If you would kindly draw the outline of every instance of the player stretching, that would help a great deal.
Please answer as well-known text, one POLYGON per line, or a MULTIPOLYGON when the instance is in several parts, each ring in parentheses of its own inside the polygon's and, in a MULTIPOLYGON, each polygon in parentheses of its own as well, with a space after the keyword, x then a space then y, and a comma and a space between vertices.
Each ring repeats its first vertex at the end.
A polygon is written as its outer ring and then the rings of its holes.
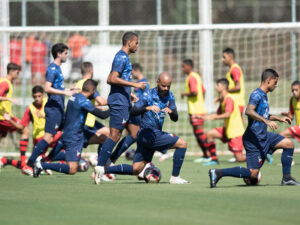
POLYGON ((204 122, 203 118, 196 117, 198 116, 202 116, 206 114, 204 103, 205 91, 200 75, 194 71, 193 67, 194 67, 192 59, 185 59, 182 64, 182 69, 183 73, 187 75, 185 83, 185 92, 181 94, 181 98, 187 97, 188 105, 188 111, 190 119, 190 122, 193 127, 194 134, 197 140, 199 146, 202 150, 203 154, 203 158, 197 159, 193 162, 205 162, 211 160, 207 154, 207 150, 204 146, 205 140, 206 138, 204 132, 204 122))
POLYGON ((104 174, 104 167, 106 163, 109 158, 114 147, 119 140, 121 136, 123 130, 126 125, 129 118, 129 113, 131 106, 131 96, 136 98, 137 97, 131 94, 131 87, 140 88, 145 89, 147 82, 141 82, 135 83, 131 81, 132 71, 132 67, 129 58, 129 54, 135 53, 138 47, 138 34, 131 32, 127 32, 122 36, 122 41, 123 45, 121 49, 116 55, 113 62, 111 72, 108 77, 107 81, 111 86, 111 90, 108 99, 108 103, 110 110, 110 120, 109 124, 110 130, 109 138, 105 142, 102 147, 98 159, 98 164, 95 168, 95 183, 99 183, 101 178, 104 174))
POLYGON ((12 82, 17 79, 21 70, 20 66, 14 63, 9 63, 7 66, 7 74, 6 78, 0 78, 0 139, 6 136, 8 132, 13 132, 18 131, 21 133, 20 146, 20 161, 8 159, 0 156, 0 168, 5 165, 12 165, 18 168, 22 168, 26 163, 26 153, 28 144, 28 140, 29 130, 27 127, 19 130, 10 123, 4 116, 4 114, 8 114, 11 119, 16 123, 18 123, 21 121, 17 117, 13 116, 12 111, 12 103, 16 103, 16 101, 13 97, 13 87, 12 82))
MULTIPOLYGON (((116 148, 112 154, 110 158, 111 162, 115 163, 117 159, 121 156, 121 154, 129 148, 136 140, 137 133, 139 129, 140 119, 141 121, 141 116, 139 115, 137 116, 130 116, 130 117, 127 123, 127 127, 128 133, 118 144, 116 148)), ((140 64, 136 63, 132 65, 132 74, 133 78, 137 80, 137 82, 148 82, 147 80, 142 73, 142 68, 140 64)), ((136 98, 141 98, 144 92, 145 91, 149 89, 149 84, 146 84, 146 88, 144 89, 138 88, 134 88, 134 94, 138 97, 136 98)))
POLYGON ((266 131, 269 126, 273 130, 277 130, 277 124, 273 121, 278 121, 286 123, 290 123, 291 119, 285 116, 283 117, 274 116, 269 114, 269 107, 267 93, 272 91, 276 88, 279 76, 273 69, 266 69, 262 74, 260 87, 253 91, 250 97, 248 105, 245 112, 248 117, 248 125, 243 137, 243 143, 246 150, 246 154, 247 168, 237 167, 222 169, 213 169, 209 170, 210 182, 211 189, 212 188, 216 187, 217 182, 223 177, 228 176, 242 178, 249 178, 253 179, 257 178, 260 169, 265 161, 267 153, 272 154, 275 150, 283 148, 283 151, 281 157, 283 176, 281 185, 300 185, 300 184, 291 177, 291 166, 294 150, 294 145, 293 141, 278 134, 266 131))
MULTIPOLYGON (((75 174, 77 171, 78 163, 80 159, 83 146, 85 141, 84 134, 84 126, 86 119, 87 113, 91 113, 94 115, 103 119, 107 118, 109 115, 108 111, 102 111, 96 108, 93 103, 88 99, 93 96, 96 90, 98 83, 91 79, 89 79, 84 82, 81 92, 73 95, 69 100, 67 105, 66 114, 66 118, 64 122, 64 126, 62 138, 65 149, 65 157, 67 164, 61 163, 57 163, 35 162, 33 172, 34 177, 39 177, 40 171, 48 169, 67 174, 75 174)), ((105 139, 104 140, 98 137, 98 143, 103 143, 105 139)))
POLYGON ((218 127, 207 132, 206 135, 207 139, 206 146, 209 150, 211 154, 212 160, 203 164, 204 165, 214 165, 218 164, 218 161, 216 153, 216 145, 213 139, 221 139, 223 143, 228 143, 229 150, 233 152, 235 157, 236 161, 241 162, 246 161, 245 155, 242 154, 243 149, 243 145, 242 136, 244 132, 244 127, 240 112, 239 107, 236 101, 228 91, 229 82, 226 78, 221 79, 217 80, 216 85, 216 89, 219 95, 220 105, 218 109, 216 114, 207 115, 203 118, 206 120, 211 120, 224 119, 224 127, 218 127))
POLYGON ((50 64, 47 70, 46 74, 45 91, 48 95, 48 101, 45 106, 45 115, 46 119, 45 126, 45 134, 42 140, 35 146, 27 164, 32 167, 33 167, 35 161, 40 154, 53 142, 54 136, 57 132, 57 130, 61 130, 62 128, 64 117, 64 101, 65 95, 71 96, 76 92, 73 90, 65 89, 64 82, 64 78, 60 67, 66 60, 68 56, 68 48, 65 44, 59 43, 52 46, 52 55, 54 59, 54 62, 50 64))
MULTIPOLYGON (((159 75, 157 82, 157 87, 146 91, 140 100, 136 103, 131 111, 131 114, 136 115, 141 114, 142 116, 140 126, 141 128, 138 133, 137 140, 137 150, 134 156, 133 163, 132 165, 123 164, 109 167, 107 167, 105 173, 111 173, 127 175, 138 175, 145 167, 146 163, 151 162, 155 151, 160 151, 171 148, 175 148, 173 159, 173 166, 172 175, 169 182, 172 184, 185 184, 189 182, 181 178, 179 175, 185 155, 187 144, 185 140, 170 133, 164 132, 163 133, 162 128, 166 114, 169 114, 171 120, 176 122, 178 119, 178 115, 174 97, 170 89, 172 78, 167 72, 164 72, 159 75)), ((101 182, 99 179, 97 183, 101 182)))

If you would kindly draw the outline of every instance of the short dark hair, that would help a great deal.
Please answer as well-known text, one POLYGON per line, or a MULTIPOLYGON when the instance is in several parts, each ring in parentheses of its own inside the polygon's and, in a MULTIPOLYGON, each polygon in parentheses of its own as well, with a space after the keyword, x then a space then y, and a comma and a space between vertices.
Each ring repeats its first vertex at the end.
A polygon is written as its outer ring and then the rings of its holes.
POLYGON ((20 71, 21 70, 21 66, 20 66, 15 63, 8 63, 7 68, 7 75, 11 70, 16 71, 14 70, 19 70, 20 71))
POLYGON ((218 85, 220 83, 226 86, 226 89, 228 89, 229 85, 229 81, 225 78, 220 78, 222 79, 218 79, 216 82, 218 85))
POLYGON ((143 69, 142 67, 139 63, 135 63, 133 64, 132 65, 132 69, 135 70, 140 70, 142 73, 143 69))
POLYGON ((230 54, 234 57, 232 58, 235 58, 235 53, 233 49, 228 47, 224 49, 223 52, 224 53, 230 54))
POLYGON ((194 64, 192 59, 187 59, 183 60, 183 63, 190 66, 192 69, 194 66, 194 64))
POLYGON ((33 87, 32 90, 32 95, 36 93, 40 93, 38 92, 43 93, 44 93, 44 90, 42 86, 38 85, 37 85, 33 87))
POLYGON ((81 72, 82 74, 86 74, 86 73, 90 72, 90 71, 93 67, 92 63, 87 61, 85 63, 84 61, 81 65, 81 72))
POLYGON ((59 53, 63 53, 67 48, 67 50, 69 49, 68 46, 62 43, 58 43, 54 45, 53 46, 51 50, 52 55, 54 59, 56 59, 58 54, 59 53))
POLYGON ((127 44, 126 43, 130 40, 133 40, 134 37, 138 37, 138 34, 133 32, 127 32, 123 34, 122 38, 122 42, 123 46, 127 44))
POLYGON ((294 86, 299 85, 300 87, 300 81, 299 80, 295 80, 292 84, 292 86, 294 86))
POLYGON ((90 87, 93 87, 95 89, 97 88, 98 82, 92 79, 87 79, 84 83, 82 89, 83 92, 87 92, 90 91, 90 87))
POLYGON ((279 77, 278 73, 274 70, 269 68, 265 70, 264 70, 261 76, 261 82, 263 82, 267 79, 269 78, 274 79, 279 77))

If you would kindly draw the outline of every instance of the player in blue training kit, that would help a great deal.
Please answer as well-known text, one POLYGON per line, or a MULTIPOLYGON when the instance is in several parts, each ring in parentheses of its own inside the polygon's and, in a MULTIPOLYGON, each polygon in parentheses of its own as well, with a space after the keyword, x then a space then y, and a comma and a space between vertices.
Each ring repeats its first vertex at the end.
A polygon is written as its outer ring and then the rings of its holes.
POLYGON ((140 129, 137 136, 137 150, 134 156, 133 163, 132 165, 123 164, 109 167, 106 168, 105 173, 129 175, 137 175, 142 172, 145 166, 149 162, 151 162, 155 151, 162 151, 171 148, 175 148, 173 159, 173 166, 172 175, 170 181, 171 184, 185 184, 189 182, 181 178, 179 175, 185 155, 187 144, 185 140, 173 134, 162 131, 162 128, 166 114, 169 114, 171 120, 176 122, 178 119, 178 115, 174 97, 170 89, 172 80, 170 75, 164 71, 160 75, 157 81, 157 87, 146 91, 138 102, 134 106, 131 111, 132 116, 141 114, 142 116, 140 124, 140 129))
MULTIPOLYGON (((107 118, 109 115, 109 111, 102 111, 96 108, 93 104, 89 99, 95 94, 96 88, 98 83, 91 79, 89 79, 84 82, 83 87, 81 92, 71 96, 68 102, 66 112, 66 118, 64 122, 64 126, 62 138, 63 143, 65 150, 65 159, 68 164, 61 163, 57 163, 35 162, 33 172, 35 177, 38 177, 41 171, 48 169, 63 173, 70 174, 75 174, 77 171, 79 161, 81 157, 81 153, 85 142, 84 126, 88 112, 96 116, 103 119, 107 118)), ((98 144, 102 144, 104 141, 100 136, 98 139, 98 144)))
POLYGON ((63 126, 64 114, 64 101, 65 95, 72 96, 77 91, 72 89, 65 89, 64 82, 64 77, 60 68, 61 64, 65 62, 68 56, 68 48, 65 44, 59 43, 53 46, 51 51, 54 59, 54 62, 50 64, 46 72, 45 92, 48 94, 48 100, 45 106, 45 115, 46 119, 45 126, 45 134, 43 139, 35 146, 27 164, 32 167, 34 163, 37 158, 43 151, 48 145, 52 143, 54 136, 57 132, 57 130, 61 130, 63 126))
POLYGON ((107 82, 111 85, 111 89, 110 93, 108 97, 108 103, 110 110, 110 120, 109 125, 110 131, 109 138, 105 142, 102 147, 98 159, 98 164, 95 168, 95 183, 97 183, 104 174, 104 167, 106 163, 109 158, 114 147, 119 140, 121 136, 123 130, 126 126, 129 118, 129 114, 131 107, 131 98, 137 99, 135 95, 131 94, 131 87, 140 88, 145 89, 147 83, 143 82, 137 82, 139 83, 132 82, 132 67, 129 58, 129 53, 135 53, 138 47, 138 35, 132 32, 127 32, 122 36, 122 41, 123 45, 120 51, 116 54, 113 62, 111 71, 108 77, 107 82))
POLYGON ((215 187, 220 178, 227 176, 252 179, 254 180, 258 178, 259 171, 263 164, 268 154, 273 154, 274 151, 278 149, 283 149, 281 157, 283 176, 281 185, 300 185, 300 184, 291 177, 291 166, 293 158, 294 149, 294 145, 293 141, 278 134, 266 131, 269 127, 273 130, 277 130, 277 124, 273 121, 278 121, 286 123, 291 123, 291 119, 287 116, 282 117, 271 115, 269 113, 269 106, 267 94, 268 92, 272 92, 277 86, 279 75, 272 69, 266 69, 262 74, 260 87, 253 91, 250 97, 248 105, 245 113, 248 117, 248 125, 243 137, 243 143, 246 150, 246 154, 247 168, 237 167, 222 169, 213 169, 209 170, 210 182, 211 189, 215 187))
MULTIPOLYGON (((141 121, 141 115, 137 115, 139 116, 130 116, 130 117, 127 123, 127 129, 129 133, 119 142, 116 148, 112 154, 110 158, 111 162, 115 163, 116 161, 121 155, 124 152, 134 143, 136 142, 136 136, 139 129, 140 119, 141 121)), ((135 62, 132 66, 132 74, 133 78, 137 80, 137 82, 148 82, 147 80, 142 73, 142 68, 140 64, 136 63, 135 62)), ((144 89, 138 88, 134 88, 134 94, 138 97, 136 98, 140 99, 145 91, 149 89, 149 84, 146 84, 146 88, 144 89)))

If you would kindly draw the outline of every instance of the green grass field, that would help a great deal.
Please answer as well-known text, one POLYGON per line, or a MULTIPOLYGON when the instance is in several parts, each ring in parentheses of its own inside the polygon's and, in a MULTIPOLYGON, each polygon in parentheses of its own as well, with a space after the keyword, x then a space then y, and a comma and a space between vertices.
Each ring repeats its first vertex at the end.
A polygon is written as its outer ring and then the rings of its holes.
MULTIPOLYGON (((94 185, 90 177, 91 169, 85 173, 79 173, 73 176, 55 173, 51 176, 44 175, 37 179, 25 176, 13 167, 6 167, 0 170, 0 224, 7 225, 18 224, 39 225, 98 224, 206 224, 210 225, 215 224, 245 225, 264 224, 280 225, 285 224, 299 224, 300 187, 283 187, 279 186, 281 179, 280 155, 275 155, 275 159, 272 165, 265 164, 262 170, 262 179, 259 186, 245 186, 241 179, 233 178, 223 178, 214 190, 209 188, 208 167, 193 163, 194 157, 186 157, 181 173, 182 177, 191 181, 190 185, 168 185, 173 160, 168 159, 160 164, 156 157, 154 162, 162 171, 162 181, 158 184, 147 184, 130 176, 118 176, 116 181, 103 183, 99 185, 94 185)), ((300 155, 295 155, 296 164, 292 169, 294 177, 300 181, 300 155)), ((228 157, 221 157, 221 164, 217 168, 237 166, 244 166, 245 164, 227 163, 228 157)))

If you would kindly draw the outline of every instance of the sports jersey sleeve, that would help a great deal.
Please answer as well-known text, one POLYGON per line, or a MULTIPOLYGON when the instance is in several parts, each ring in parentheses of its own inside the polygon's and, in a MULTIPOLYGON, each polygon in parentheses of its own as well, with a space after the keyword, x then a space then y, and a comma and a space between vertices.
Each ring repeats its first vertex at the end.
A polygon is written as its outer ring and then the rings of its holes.
POLYGON ((256 91, 254 91, 250 96, 249 100, 249 104, 256 106, 258 105, 261 100, 261 95, 258 95, 260 94, 256 91))
POLYGON ((148 100, 146 100, 150 97, 149 96, 147 92, 144 92, 142 96, 141 97, 138 102, 134 103, 134 105, 130 112, 130 115, 134 116, 142 114, 145 112, 146 112, 146 108, 148 105, 148 100))
POLYGON ((289 111, 291 115, 294 115, 294 110, 292 102, 292 98, 290 98, 289 107, 289 111))
POLYGON ((229 112, 232 113, 234 109, 234 102, 232 98, 228 97, 227 97, 225 101, 225 112, 229 112))
POLYGON ((22 125, 26 127, 29 125, 30 120, 31 116, 30 115, 30 110, 28 106, 25 111, 22 119, 20 123, 22 125))
POLYGON ((99 95, 100 96, 99 92, 96 90, 93 95, 92 98, 92 99, 96 99, 99 95))
POLYGON ((95 108, 96 110, 96 108, 91 101, 87 99, 84 103, 83 101, 82 108, 88 112, 92 112, 95 108))
POLYGON ((6 82, 1 82, 0 85, 0 96, 5 97, 7 92, 8 92, 9 88, 8 83, 6 82))
POLYGON ((117 72, 122 73, 122 72, 124 69, 126 65, 127 60, 126 56, 118 54, 117 54, 114 59, 112 66, 112 71, 116 71, 117 72))
POLYGON ((236 82, 240 81, 241 74, 240 70, 236 67, 231 70, 231 75, 235 83, 238 83, 236 82))
POLYGON ((56 76, 56 72, 55 67, 52 67, 48 69, 46 73, 46 81, 53 83, 55 80, 56 76))
POLYGON ((189 78, 189 82, 190 92, 193 93, 197 93, 197 81, 195 77, 191 76, 189 78))

